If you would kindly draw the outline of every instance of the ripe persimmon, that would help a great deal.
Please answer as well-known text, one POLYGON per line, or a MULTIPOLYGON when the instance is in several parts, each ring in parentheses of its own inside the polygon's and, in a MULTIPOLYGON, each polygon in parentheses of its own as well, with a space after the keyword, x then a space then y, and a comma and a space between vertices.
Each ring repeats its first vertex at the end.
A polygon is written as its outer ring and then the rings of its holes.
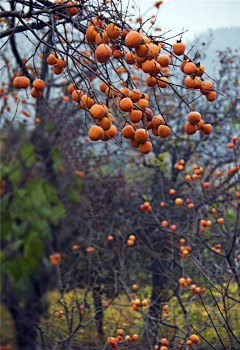
POLYGON ((93 141, 97 141, 101 139, 103 137, 104 133, 103 129, 99 126, 93 125, 95 126, 92 126, 89 130, 88 134, 89 138, 93 141))
POLYGON ((129 96, 130 90, 127 88, 125 87, 120 89, 119 97, 122 99, 129 96))
POLYGON ((195 75, 199 77, 203 75, 204 73, 204 66, 200 64, 199 68, 197 65, 197 68, 195 72, 195 75))
POLYGON ((113 337, 108 337, 108 339, 107 339, 109 344, 113 344, 115 342, 115 338, 113 337))
POLYGON ((142 44, 141 44, 135 48, 135 52, 138 57, 140 58, 147 57, 147 56, 149 52, 149 47, 144 43, 142 44))
POLYGON ((175 55, 179 56, 183 54, 185 50, 185 44, 181 42, 176 42, 178 43, 173 44, 172 48, 175 55))
POLYGON ((44 81, 40 79, 37 79, 33 81, 33 87, 38 90, 43 90, 45 86, 45 85, 44 81))
POLYGON ((149 73, 153 71, 154 67, 154 62, 149 60, 145 61, 147 62, 142 63, 142 69, 145 73, 149 73))
POLYGON ((148 301, 149 300, 145 299, 141 301, 142 306, 147 306, 148 305, 148 301))
POLYGON ((168 126, 164 125, 160 125, 158 128, 158 133, 160 137, 165 138, 169 136, 171 131, 171 130, 168 126))
POLYGON ((156 75, 160 73, 161 69, 161 67, 159 63, 157 61, 153 60, 151 61, 154 63, 154 67, 152 71, 152 74, 156 75))
POLYGON ((141 128, 139 129, 137 129, 135 133, 134 138, 138 143, 143 143, 147 141, 149 137, 149 135, 148 131, 144 130, 146 129, 141 128))
POLYGON ((142 40, 142 34, 136 31, 131 31, 126 35, 125 40, 125 44, 130 48, 135 48, 139 46, 141 44, 142 40))
MULTIPOLYGON (((104 31, 100 33, 97 33, 96 37, 95 35, 95 42, 97 45, 98 46, 102 44, 109 44, 110 41, 105 31, 104 31)), ((96 51, 95 54, 96 56, 96 51)))
POLYGON ((158 55, 161 49, 162 48, 157 45, 151 43, 149 44, 148 45, 149 50, 148 55, 148 59, 152 59, 157 58, 158 55))
POLYGON ((112 123, 111 119, 107 116, 105 116, 103 117, 97 121, 98 125, 102 127, 104 131, 105 131, 109 130, 112 124, 112 123))
POLYGON ((152 124, 154 128, 158 128, 159 126, 164 124, 165 122, 162 116, 160 115, 156 115, 158 116, 153 117, 152 122, 152 124))
POLYGON ((68 93, 72 95, 72 94, 75 89, 74 85, 72 84, 71 83, 68 87, 68 93))
POLYGON ((166 88, 168 85, 168 78, 164 77, 161 77, 157 79, 158 86, 161 88, 166 88))
POLYGON ((205 135, 209 135, 211 133, 212 129, 212 125, 210 124, 204 124, 201 129, 202 131, 205 135))
POLYGON ((138 100, 142 98, 142 95, 139 90, 135 89, 134 89, 130 92, 129 97, 131 98, 132 102, 136 103, 138 100))
POLYGON ((81 101, 81 97, 85 94, 80 90, 74 90, 72 93, 72 99, 77 102, 80 102, 81 101))
POLYGON ((140 99, 139 101, 138 99, 137 105, 141 108, 146 109, 147 108, 149 104, 148 101, 144 99, 140 99))
POLYGON ((115 24, 114 23, 110 23, 106 28, 106 32, 107 36, 111 39, 116 39, 120 35, 121 31, 119 27, 115 24))
POLYGON ((111 125, 110 129, 106 131, 105 132, 102 138, 100 139, 103 141, 107 141, 112 138, 114 138, 117 133, 117 128, 113 125, 111 125))
POLYGON ((109 59, 112 54, 112 51, 110 47, 106 44, 100 44, 97 48, 95 52, 95 56, 98 62, 101 63, 106 63, 109 59))
POLYGON ((124 138, 129 139, 134 138, 135 132, 135 131, 131 125, 126 125, 122 130, 121 132, 124 138))
POLYGON ((176 206, 177 205, 181 205, 182 203, 182 199, 180 198, 176 198, 175 201, 176 206))
POLYGON ((167 67, 169 65, 170 61, 170 60, 169 56, 165 55, 162 55, 158 56, 157 60, 158 62, 161 66, 162 67, 167 67))
POLYGON ((124 98, 120 101, 119 106, 120 109, 125 112, 131 112, 131 111, 133 108, 133 103, 131 99, 127 97, 128 98, 124 98))
POLYGON ((206 94, 213 89, 213 84, 211 82, 207 81, 203 81, 201 84, 201 89, 200 89, 202 93, 202 94, 206 94))
POLYGON ((193 124, 189 122, 188 121, 185 125, 185 132, 189 135, 193 135, 198 129, 196 124, 193 124))
POLYGON ((140 68, 142 67, 142 63, 146 62, 147 60, 147 56, 145 57, 139 57, 135 52, 135 57, 137 64, 140 68))
POLYGON ((154 77, 150 75, 148 75, 147 78, 146 82, 147 86, 152 87, 154 87, 157 83, 157 79, 154 77))
POLYGON ((208 101, 213 102, 215 100, 217 95, 215 91, 211 91, 207 93, 206 96, 206 97, 208 101))
POLYGON ((65 61, 60 57, 59 57, 56 62, 56 65, 61 69, 65 68, 66 66, 65 61))
POLYGON ((186 345, 189 347, 193 347, 194 345, 194 344, 191 340, 187 340, 186 345))
POLYGON ((131 110, 131 112, 129 114, 129 120, 130 118, 131 122, 136 123, 140 122, 140 121, 142 118, 142 111, 140 110, 131 110))
POLYGON ((162 345, 168 345, 169 343, 169 341, 165 338, 163 338, 160 340, 162 345))
POLYGON ((196 69, 197 69, 196 65, 192 62, 189 62, 185 64, 183 69, 185 74, 191 75, 191 74, 195 73, 196 69))
POLYGON ((108 87, 108 85, 104 82, 103 81, 100 85, 100 91, 104 93, 105 93, 105 91, 108 87))
POLYGON ((186 79, 185 77, 184 83, 185 87, 190 88, 195 88, 195 87, 197 83, 196 79, 192 77, 187 77, 186 79))
POLYGON ((63 72, 63 68, 60 68, 56 63, 53 67, 53 70, 54 74, 59 75, 63 72))
POLYGON ((135 56, 133 52, 129 51, 128 51, 125 56, 125 60, 129 65, 133 65, 135 62, 135 56))
POLYGON ((199 123, 197 124, 200 129, 202 129, 203 124, 204 126, 204 121, 201 119, 199 123))
POLYGON ((31 93, 32 97, 37 98, 41 96, 42 94, 42 92, 41 91, 34 88, 32 88, 31 93))
POLYGON ((98 32, 94 26, 89 26, 86 32, 86 38, 88 42, 93 43, 95 42, 95 39, 98 33, 98 32))
POLYGON ((88 109, 92 107, 95 103, 95 102, 92 98, 85 94, 85 95, 82 96, 80 101, 78 105, 79 108, 82 109, 88 109))
POLYGON ((224 218, 220 217, 222 218, 218 218, 217 221, 219 224, 223 224, 224 222, 224 218))
POLYGON ((140 142, 139 147, 140 151, 144 154, 147 154, 151 152, 152 148, 152 143, 148 141, 147 141, 143 143, 141 143, 140 142))
POLYGON ((190 336, 190 340, 195 344, 198 344, 199 340, 199 337, 197 335, 193 334, 190 336))
POLYGON ((192 124, 198 124, 200 122, 201 118, 201 114, 197 112, 193 111, 195 112, 190 112, 188 115, 188 121, 192 124))
POLYGON ((51 54, 50 54, 47 59, 48 66, 49 65, 55 65, 57 61, 57 59, 55 55, 51 54))
POLYGON ((137 334, 133 334, 132 336, 132 340, 136 341, 137 339, 138 341, 138 335, 137 334))
POLYGON ((182 62, 180 66, 181 71, 184 73, 184 69, 186 65, 189 61, 190 60, 186 60, 182 61, 182 62))
POLYGON ((158 128, 152 127, 152 133, 153 135, 158 137, 159 136, 158 133, 158 128))

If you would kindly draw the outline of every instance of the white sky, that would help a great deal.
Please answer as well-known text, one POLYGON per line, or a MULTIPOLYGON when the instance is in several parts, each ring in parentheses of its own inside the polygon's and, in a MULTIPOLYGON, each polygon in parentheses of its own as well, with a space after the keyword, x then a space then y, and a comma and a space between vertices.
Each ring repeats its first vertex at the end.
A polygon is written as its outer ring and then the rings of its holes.
MULTIPOLYGON (((189 31, 183 37, 185 41, 191 40, 200 34, 210 29, 217 29, 227 27, 240 27, 240 0, 195 0, 163 0, 163 2, 160 6, 160 10, 156 22, 156 26, 162 28, 162 31, 171 29, 173 31, 168 35, 171 36, 180 33, 183 27, 189 31)), ((135 0, 130 0, 130 5, 134 4, 140 8, 140 12, 143 16, 143 19, 147 19, 149 15, 157 14, 157 9, 153 5, 156 0, 135 0)), ((128 0, 123 0, 123 4, 127 6, 128 0)), ((235 45, 239 47, 239 43, 235 45)))

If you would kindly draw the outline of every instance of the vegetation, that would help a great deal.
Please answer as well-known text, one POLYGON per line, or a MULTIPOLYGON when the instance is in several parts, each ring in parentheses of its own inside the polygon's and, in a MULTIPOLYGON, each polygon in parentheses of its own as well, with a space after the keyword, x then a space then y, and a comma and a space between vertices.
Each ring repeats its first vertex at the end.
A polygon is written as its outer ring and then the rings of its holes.
MULTIPOLYGON (((0 91, 1 105, 1 292, 1 349, 101 349, 132 348, 161 350, 174 349, 238 349, 240 345, 240 231, 239 64, 238 50, 219 52, 219 81, 214 80, 200 62, 201 51, 187 53, 181 32, 173 45, 156 25, 156 16, 146 19, 132 15, 136 7, 123 8, 123 3, 84 1, 48 1, 7 2, 1 9, 2 68, 1 73, 4 78, 0 91)), ((154 6, 161 11, 162 1, 157 1, 154 6)))

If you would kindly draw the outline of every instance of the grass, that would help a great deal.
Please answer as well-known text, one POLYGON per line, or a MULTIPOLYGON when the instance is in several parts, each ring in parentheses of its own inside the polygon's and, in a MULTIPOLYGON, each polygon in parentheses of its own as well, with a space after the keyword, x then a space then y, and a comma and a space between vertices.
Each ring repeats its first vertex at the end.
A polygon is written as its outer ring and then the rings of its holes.
MULTIPOLYGON (((68 310, 69 320, 72 320, 73 330, 79 322, 79 315, 78 306, 87 303, 90 308, 85 308, 82 313, 83 319, 81 323, 85 325, 76 332, 72 338, 71 343, 76 343, 98 345, 102 344, 97 331, 97 324, 93 317, 95 311, 92 293, 86 293, 81 289, 77 289, 65 294, 65 300, 60 299, 60 292, 56 290, 51 292, 47 293, 46 298, 50 306, 48 315, 42 317, 41 323, 41 327, 45 335, 56 341, 69 335, 68 322, 66 315, 66 307, 68 310), (54 312, 62 310, 63 314, 62 318, 57 318, 54 312)), ((119 294, 104 311, 103 327, 105 338, 109 336, 116 336, 116 332, 118 328, 124 328, 124 335, 135 333, 139 334, 140 341, 143 333, 144 325, 144 319, 140 312, 134 311, 127 297, 123 294, 119 294)), ((189 322, 197 330, 201 329, 206 323, 211 324, 207 313, 200 301, 200 297, 196 296, 189 315, 189 322)), ((225 328, 219 326, 223 324, 221 316, 216 304, 215 305, 209 291, 207 291, 201 295, 215 325, 218 325, 217 330, 222 339, 228 340, 228 336, 225 328)), ((169 304, 169 317, 165 322, 176 324, 186 330, 186 324, 182 310, 175 296, 169 304)), ((1 311, 1 337, 3 340, 13 336, 13 328, 10 314, 2 306, 1 311)), ((230 309, 228 315, 230 324, 239 338, 240 336, 240 307, 238 303, 230 309)), ((217 348, 221 350, 221 347, 215 331, 213 327, 208 327, 200 333, 204 337, 217 348)), ((175 334, 182 335, 180 332, 172 328, 161 325, 160 332, 160 337, 165 337, 169 339, 175 334)), ((188 311, 190 299, 190 294, 189 290, 183 290, 182 296, 183 304, 188 311)), ((222 305, 218 291, 212 290, 221 310, 222 305)), ((231 293, 237 293, 237 285, 233 283, 230 287, 231 293)), ((150 301, 151 289, 150 287, 144 290, 148 295, 150 301)), ((147 312, 149 307, 144 307, 142 311, 147 312)), ((228 308, 235 303, 229 301, 228 308)), ((142 338, 144 345, 146 336, 142 338)), ((11 348, 15 349, 14 344, 11 348)))

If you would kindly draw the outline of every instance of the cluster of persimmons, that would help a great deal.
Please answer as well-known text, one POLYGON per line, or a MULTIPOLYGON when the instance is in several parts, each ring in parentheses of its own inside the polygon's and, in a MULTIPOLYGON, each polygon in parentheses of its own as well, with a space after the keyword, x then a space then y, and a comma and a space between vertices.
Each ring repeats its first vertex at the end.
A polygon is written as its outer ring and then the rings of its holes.
MULTIPOLYGON (((205 292, 205 287, 198 287, 194 284, 193 283, 190 287, 191 292, 192 296, 193 296, 198 293, 203 292, 205 292)), ((189 284, 193 281, 192 280, 191 278, 183 278, 183 277, 179 279, 179 283, 182 288, 186 288, 188 284, 189 284)))
MULTIPOLYGON (((115 61, 122 66, 116 68, 111 64, 119 77, 125 72, 130 74, 129 65, 147 74, 144 84, 150 88, 156 87, 160 90, 169 87, 176 87, 173 83, 169 81, 171 64, 173 58, 180 61, 179 71, 187 75, 184 80, 184 89, 198 90, 210 101, 215 101, 216 93, 211 82, 202 78, 204 74, 204 68, 200 63, 196 63, 185 54, 185 44, 179 39, 175 44, 171 45, 157 37, 149 36, 141 29, 133 30, 126 22, 112 21, 101 14, 95 17, 90 18, 87 24, 84 42, 89 49, 82 51, 82 55, 78 60, 78 64, 97 63, 104 68, 109 61, 115 61), (162 55, 161 50, 166 50, 162 55)), ((137 148, 144 154, 148 154, 152 148, 152 144, 149 140, 149 131, 151 130, 153 136, 158 136, 166 139, 172 132, 163 115, 154 115, 150 107, 149 95, 133 87, 130 81, 133 77, 128 81, 119 80, 123 88, 115 86, 95 69, 96 74, 102 81, 99 88, 105 95, 107 103, 98 102, 96 94, 88 91, 82 91, 77 83, 70 77, 72 83, 68 88, 68 92, 72 97, 73 101, 77 103, 78 107, 87 111, 94 124, 89 130, 89 138, 93 141, 114 139, 117 133, 117 128, 113 124, 115 119, 108 109, 108 101, 111 100, 125 121, 121 131, 122 137, 130 140, 132 147, 137 148)), ((199 112, 190 109, 188 116, 188 121, 185 125, 185 132, 190 135, 199 130, 206 135, 210 134, 213 126, 204 123, 199 112)), ((56 47, 56 52, 51 52, 47 58, 48 65, 53 66, 53 74, 60 75, 67 66, 69 59, 61 56, 56 47)), ((56 0, 55 2, 63 13, 71 17, 79 14, 79 7, 77 2, 56 0)), ((33 82, 31 94, 35 99, 41 96, 45 84, 42 80, 38 79, 33 82)), ((13 82, 14 87, 26 89, 30 84, 30 80, 23 76, 17 76, 13 82)), ((183 164, 180 161, 178 169, 183 170, 183 164)), ((54 18, 58 20, 64 18, 59 15, 54 18)), ((69 100, 69 96, 63 96, 64 99, 69 100)), ((157 9, 161 2, 157 2, 157 9)), ((68 68, 64 71, 68 75, 68 68)))
POLYGON ((117 332, 117 336, 115 337, 111 336, 107 339, 109 344, 111 344, 112 348, 115 349, 116 349, 119 343, 121 344, 122 343, 134 341, 137 341, 138 339, 138 334, 127 335, 124 337, 123 338, 124 332, 124 330, 122 329, 118 329, 117 332))

